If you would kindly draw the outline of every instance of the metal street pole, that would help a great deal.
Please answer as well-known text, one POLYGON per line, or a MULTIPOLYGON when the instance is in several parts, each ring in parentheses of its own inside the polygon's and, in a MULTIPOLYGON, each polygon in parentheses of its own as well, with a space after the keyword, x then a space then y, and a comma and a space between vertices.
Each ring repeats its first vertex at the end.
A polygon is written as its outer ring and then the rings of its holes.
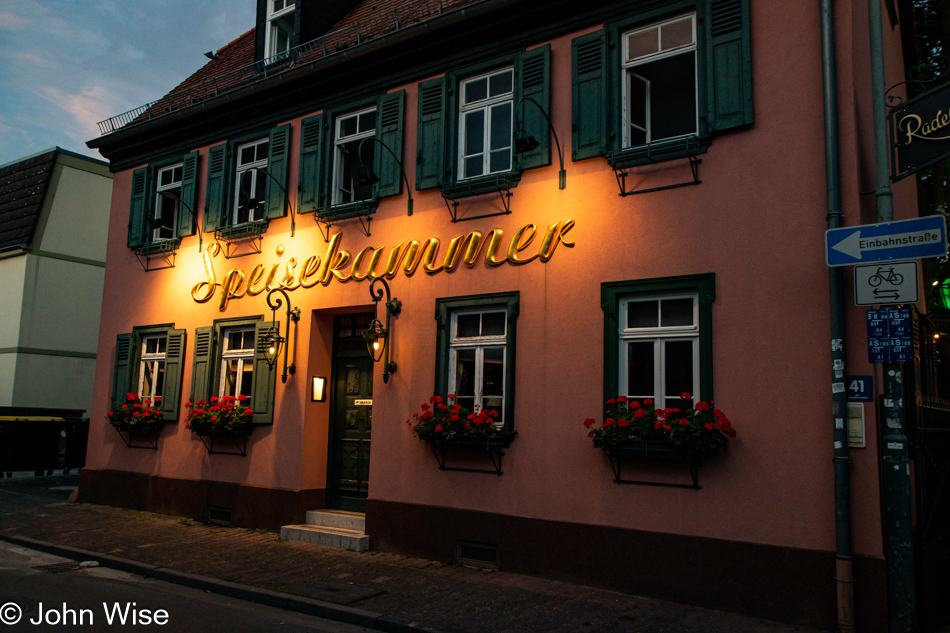
MULTIPOLYGON (((912 633, 915 624, 916 608, 909 453, 904 427, 901 365, 897 363, 884 363, 884 417, 886 426, 882 439, 882 487, 890 633, 912 633)), ((893 221, 893 200, 889 176, 887 119, 885 96, 884 56, 881 0, 869 0, 869 20, 872 84, 872 111, 874 128, 876 183, 875 199, 878 224, 893 221)))

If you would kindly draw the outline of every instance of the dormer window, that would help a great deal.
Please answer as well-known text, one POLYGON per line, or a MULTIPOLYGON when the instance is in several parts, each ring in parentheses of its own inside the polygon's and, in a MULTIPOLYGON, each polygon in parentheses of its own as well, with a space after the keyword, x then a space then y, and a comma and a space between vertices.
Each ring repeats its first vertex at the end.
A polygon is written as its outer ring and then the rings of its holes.
POLYGON ((265 50, 265 57, 273 57, 288 52, 292 46, 295 19, 294 10, 296 0, 267 0, 267 24, 265 50))

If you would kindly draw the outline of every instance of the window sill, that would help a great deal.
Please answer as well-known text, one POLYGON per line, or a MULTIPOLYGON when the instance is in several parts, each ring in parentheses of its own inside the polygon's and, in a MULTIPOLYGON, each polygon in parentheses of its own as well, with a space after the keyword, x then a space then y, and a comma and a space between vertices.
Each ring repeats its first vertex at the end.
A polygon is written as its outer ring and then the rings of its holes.
POLYGON ((615 169, 646 165, 698 155, 706 152, 711 142, 711 137, 692 136, 665 141, 661 141, 632 148, 626 148, 611 153, 608 157, 609 164, 615 169))
POLYGON ((180 247, 181 240, 177 238, 176 239, 162 240, 156 241, 139 247, 134 250, 135 254, 141 256, 149 256, 161 253, 168 253, 176 251, 180 247))
POLYGON ((493 193, 505 192, 516 186, 521 180, 521 172, 509 172, 502 174, 463 180, 442 187, 442 197, 454 200, 462 198, 493 193))
POLYGON ((266 231, 268 224, 268 220, 262 220, 232 225, 220 228, 215 231, 215 239, 233 240, 260 236, 266 231))
POLYGON ((327 223, 347 219, 365 216, 374 214, 379 204, 379 198, 371 198, 371 199, 336 205, 318 209, 314 212, 316 220, 327 223))

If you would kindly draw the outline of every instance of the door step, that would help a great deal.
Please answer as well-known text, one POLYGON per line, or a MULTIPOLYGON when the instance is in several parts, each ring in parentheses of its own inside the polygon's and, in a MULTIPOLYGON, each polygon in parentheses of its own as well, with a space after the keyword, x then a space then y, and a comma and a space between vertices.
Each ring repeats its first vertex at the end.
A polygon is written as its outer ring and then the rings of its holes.
POLYGON ((285 540, 303 542, 328 547, 362 552, 369 550, 369 537, 365 533, 365 515, 359 513, 331 510, 307 511, 306 518, 307 523, 303 525, 289 525, 281 527, 281 538, 285 540))

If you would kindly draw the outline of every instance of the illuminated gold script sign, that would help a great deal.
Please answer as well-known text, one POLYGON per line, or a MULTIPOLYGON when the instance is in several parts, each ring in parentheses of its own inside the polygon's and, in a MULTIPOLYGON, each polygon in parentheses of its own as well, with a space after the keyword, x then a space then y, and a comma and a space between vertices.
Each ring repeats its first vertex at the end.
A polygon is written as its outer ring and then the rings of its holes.
POLYGON ((894 151, 894 159, 892 163, 892 179, 898 180, 938 161, 950 156, 950 84, 945 84, 919 96, 896 108, 890 114, 894 151))
MULTIPOLYGON (((420 267, 429 274, 454 271, 461 263, 470 268, 475 266, 482 257, 490 267, 506 263, 525 264, 537 259, 545 263, 552 257, 559 243, 571 248, 575 244, 564 237, 576 223, 571 219, 551 224, 545 231, 536 250, 530 247, 539 233, 537 225, 527 224, 516 230, 508 242, 501 228, 492 229, 487 235, 474 231, 451 239, 440 258, 441 241, 436 238, 430 238, 421 243, 416 240, 390 247, 386 256, 385 269, 379 270, 387 249, 368 246, 354 256, 340 247, 342 233, 338 232, 331 237, 323 256, 311 255, 299 263, 295 256, 269 265, 257 264, 247 273, 238 269, 229 270, 219 282, 214 267, 214 259, 220 252, 219 244, 211 243, 204 249, 203 258, 207 279, 194 285, 191 295, 196 302, 207 302, 217 293, 220 299, 219 310, 225 311, 230 300, 278 288, 291 290, 329 284, 333 279, 343 282, 379 278, 391 279, 401 271, 410 276, 420 267)), ((277 256, 283 256, 284 246, 277 246, 277 256)))

